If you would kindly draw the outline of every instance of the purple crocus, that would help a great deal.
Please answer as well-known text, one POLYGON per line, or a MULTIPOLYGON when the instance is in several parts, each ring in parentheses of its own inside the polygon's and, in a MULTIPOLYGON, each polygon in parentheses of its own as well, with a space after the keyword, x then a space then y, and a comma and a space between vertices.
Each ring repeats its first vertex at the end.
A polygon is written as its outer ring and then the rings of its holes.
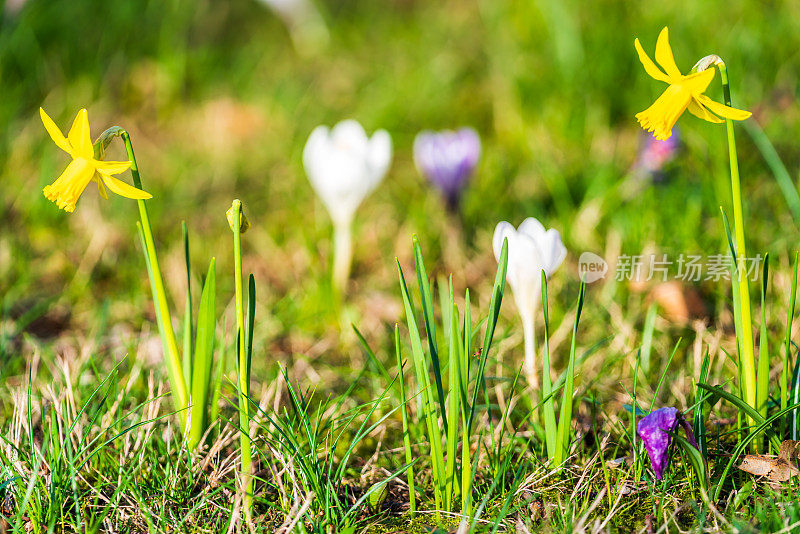
POLYGON ((650 135, 643 135, 638 155, 633 167, 643 177, 648 177, 655 183, 664 181, 664 167, 675 158, 680 147, 680 137, 678 129, 674 128, 671 137, 665 140, 658 140, 650 135))
POLYGON ((670 433, 675 432, 679 425, 683 428, 690 442, 697 447, 693 433, 689 424, 678 412, 675 407, 665 407, 650 413, 641 420, 637 427, 637 433, 644 443, 654 471, 656 479, 660 480, 669 462, 669 454, 672 437, 670 433))
POLYGON ((457 131, 443 131, 439 132, 423 131, 418 134, 414 142, 414 160, 419 171, 443 193, 447 202, 448 208, 455 210, 457 208, 461 192, 479 160, 481 149, 480 139, 476 131, 471 128, 463 128, 457 131))

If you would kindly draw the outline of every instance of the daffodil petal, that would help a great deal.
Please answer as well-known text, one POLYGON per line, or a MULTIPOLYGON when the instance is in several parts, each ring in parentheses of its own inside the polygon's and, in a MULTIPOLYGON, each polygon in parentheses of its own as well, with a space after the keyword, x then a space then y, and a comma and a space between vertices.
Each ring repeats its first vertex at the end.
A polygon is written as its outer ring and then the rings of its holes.
POLYGON ((86 109, 81 109, 78 113, 68 134, 68 139, 74 150, 74 155, 88 159, 93 159, 94 155, 93 146, 91 140, 88 118, 88 114, 86 109))
POLYGON ((715 69, 710 69, 684 77, 682 85, 686 86, 691 93, 696 95, 704 92, 713 80, 715 76, 715 69))
POLYGON ((102 179, 98 179, 99 173, 97 173, 94 180, 97 184, 99 193, 102 198, 107 200, 108 198, 108 193, 106 188, 103 183, 102 179))
POLYGON ((704 94, 694 95, 697 100, 711 111, 719 116, 733 120, 744 120, 750 117, 752 113, 747 111, 727 106, 723 104, 716 102, 704 94))
POLYGON ((693 98, 693 99, 689 104, 687 108, 688 112, 701 119, 713 123, 720 123, 724 122, 713 114, 708 111, 703 105, 699 103, 693 98))
POLYGON ((95 166, 98 171, 106 174, 113 175, 121 173, 129 169, 131 165, 130 161, 121 162, 119 161, 99 161, 95 160, 95 166))
POLYGON ((671 48, 669 44, 668 33, 668 28, 665 26, 658 36, 655 52, 655 58, 657 62, 664 70, 668 76, 675 78, 680 78, 682 75, 675 62, 671 48))
POLYGON ((648 75, 657 80, 670 83, 670 78, 656 66, 643 49, 638 38, 636 38, 634 43, 639 59, 648 75))
POLYGON ((55 144, 61 149, 70 154, 72 154, 72 149, 68 141, 54 122, 40 106, 39 110, 41 119, 49 135, 55 144))
POLYGON ((120 196, 133 199, 147 199, 152 198, 152 195, 146 192, 136 188, 114 177, 102 170, 98 170, 99 175, 109 190, 120 196))

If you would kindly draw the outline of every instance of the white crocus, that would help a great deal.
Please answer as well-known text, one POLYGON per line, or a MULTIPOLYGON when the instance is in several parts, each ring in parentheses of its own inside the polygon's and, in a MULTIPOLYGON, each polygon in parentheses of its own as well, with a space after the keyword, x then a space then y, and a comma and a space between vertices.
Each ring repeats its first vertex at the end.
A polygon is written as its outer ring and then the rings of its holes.
POLYGON ((303 150, 303 163, 310 182, 331 216, 334 227, 334 255, 333 278, 335 287, 342 292, 345 288, 349 275, 352 252, 351 227, 356 210, 366 196, 374 190, 384 177, 390 165, 392 154, 391 137, 385 130, 377 130, 370 139, 361 125, 356 120, 344 120, 331 129, 325 126, 319 126, 313 130, 303 150))
POLYGON ((527 378, 534 387, 538 386, 538 375, 535 363, 535 317, 541 303, 541 275, 542 269, 548 279, 564 260, 567 251, 562 242, 559 232, 553 228, 548 230, 536 219, 531 217, 524 220, 516 230, 509 222, 502 221, 496 226, 493 238, 493 247, 495 255, 499 260, 504 239, 508 239, 508 256, 507 279, 512 291, 523 325, 525 354, 524 369, 527 378))

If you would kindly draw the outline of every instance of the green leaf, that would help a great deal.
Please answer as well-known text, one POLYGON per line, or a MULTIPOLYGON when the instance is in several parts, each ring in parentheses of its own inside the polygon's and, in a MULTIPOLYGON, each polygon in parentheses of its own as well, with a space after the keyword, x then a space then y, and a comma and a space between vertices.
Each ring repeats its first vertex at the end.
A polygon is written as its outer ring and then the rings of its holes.
POLYGON ((435 320, 429 279, 428 279, 418 238, 415 234, 412 238, 416 272, 421 297, 423 316, 428 342, 428 346, 431 358, 438 397, 442 415, 444 428, 448 428, 445 397, 443 389, 443 385, 436 332, 435 320))
POLYGON ((216 324, 215 310, 216 302, 215 259, 211 259, 201 296, 198 314, 192 382, 192 409, 189 445, 191 449, 198 445, 208 425, 208 402, 211 395, 210 387, 216 324))
POLYGON ((187 382, 187 387, 191 392, 193 379, 192 366, 193 359, 192 350, 193 324, 192 311, 193 307, 192 303, 191 280, 190 258, 189 249, 189 239, 187 227, 185 221, 182 221, 182 233, 183 237, 187 287, 184 315, 183 334, 183 344, 182 365, 184 376, 187 382))
POLYGON ((254 322, 255 316, 256 298, 256 293, 254 275, 250 274, 249 276, 245 331, 246 339, 245 351, 246 363, 245 375, 248 385, 251 377, 251 368, 253 341, 254 322))
POLYGON ((573 406, 575 359, 576 343, 578 327, 585 297, 585 282, 581 281, 576 311, 575 321, 573 327, 569 359, 567 368, 565 386, 562 392, 562 397, 557 430, 557 445, 556 452, 551 462, 551 466, 555 467, 561 465, 565 460, 568 452, 570 436, 571 421, 573 406))
POLYGON ((557 431, 553 398, 553 387, 551 381, 551 370, 549 344, 550 331, 549 326, 549 310, 547 286, 545 271, 542 269, 541 276, 542 298, 542 308, 544 321, 544 332, 542 356, 542 363, 543 367, 542 376, 542 395, 545 399, 542 406, 545 432, 545 440, 548 458, 552 460, 555 458, 557 445, 557 431))
MULTIPOLYGON (((738 408, 754 421, 758 425, 764 425, 765 419, 758 411, 741 399, 717 386, 711 386, 707 384, 698 384, 698 387, 715 395, 729 402, 738 408)), ((780 448, 780 440, 770 428, 764 428, 776 450, 780 448)))
POLYGON ((688 458, 703 489, 707 491, 708 487, 708 469, 704 458, 698 449, 696 448, 682 436, 674 432, 670 432, 670 434, 675 441, 682 449, 688 458))

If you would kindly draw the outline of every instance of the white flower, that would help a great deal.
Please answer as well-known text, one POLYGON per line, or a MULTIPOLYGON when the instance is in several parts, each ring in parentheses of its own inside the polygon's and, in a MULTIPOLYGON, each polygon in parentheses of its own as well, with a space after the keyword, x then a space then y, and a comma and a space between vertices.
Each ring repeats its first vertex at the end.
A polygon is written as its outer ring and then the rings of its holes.
POLYGON ((534 327, 535 315, 541 301, 541 273, 543 269, 547 278, 558 268, 565 258, 567 252, 556 229, 547 229, 536 219, 531 217, 524 220, 516 230, 509 222, 502 221, 496 226, 493 239, 493 247, 496 258, 499 260, 504 239, 508 239, 508 255, 507 280, 510 286, 523 323, 525 342, 525 371, 533 386, 538 383, 534 358, 535 348, 534 327))
POLYGON ((351 224, 356 210, 366 196, 376 188, 388 170, 392 155, 391 138, 386 130, 377 130, 370 139, 356 120, 344 120, 331 129, 325 126, 318 126, 311 134, 303 151, 303 161, 309 180, 331 216, 334 227, 334 257, 333 274, 334 286, 340 291, 344 290, 348 279, 352 254, 351 224))
POLYGON ((373 191, 382 180, 390 165, 392 153, 391 138, 385 130, 377 130, 372 137, 368 138, 362 126, 356 120, 346 120, 339 123, 331 129, 325 126, 319 126, 313 130, 306 144, 303 154, 303 163, 310 182, 327 209, 335 225, 349 225, 352 221, 355 211, 367 195, 373 191))

